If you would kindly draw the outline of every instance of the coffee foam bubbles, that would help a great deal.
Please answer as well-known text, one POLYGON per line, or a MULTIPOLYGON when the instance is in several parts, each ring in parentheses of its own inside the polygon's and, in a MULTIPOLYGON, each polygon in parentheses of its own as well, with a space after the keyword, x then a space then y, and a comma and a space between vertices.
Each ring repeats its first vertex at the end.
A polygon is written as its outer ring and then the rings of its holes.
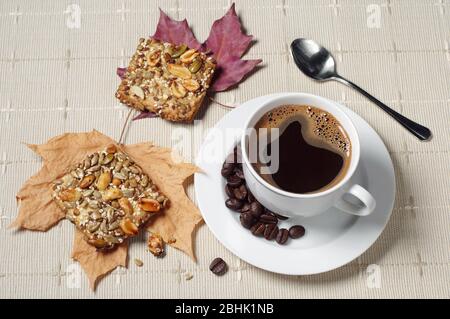
POLYGON ((318 108, 306 105, 285 105, 274 109, 263 116, 259 121, 255 127, 257 128, 279 128, 282 130, 289 124, 296 120, 300 122, 302 126, 302 134, 308 142, 339 152, 344 156, 349 156, 351 145, 346 133, 336 118, 329 113, 318 108))

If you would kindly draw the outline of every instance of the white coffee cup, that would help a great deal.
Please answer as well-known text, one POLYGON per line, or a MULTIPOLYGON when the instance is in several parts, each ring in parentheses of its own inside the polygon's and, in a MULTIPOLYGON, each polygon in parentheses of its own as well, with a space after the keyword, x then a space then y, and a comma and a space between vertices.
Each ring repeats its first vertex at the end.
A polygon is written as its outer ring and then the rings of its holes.
POLYGON ((333 115, 340 123, 347 133, 351 143, 351 157, 349 166, 345 175, 337 184, 320 192, 304 194, 299 194, 285 191, 270 184, 259 175, 249 160, 248 147, 249 139, 247 134, 243 134, 241 141, 242 155, 242 164, 247 186, 257 200, 268 209, 285 215, 311 217, 326 211, 331 207, 335 207, 344 212, 360 216, 366 216, 373 212, 376 202, 372 195, 361 186, 351 181, 360 160, 360 143, 357 130, 351 120, 337 103, 318 96, 302 93, 288 93, 280 97, 276 97, 261 105, 247 120, 244 128, 246 132, 251 131, 264 114, 277 107, 290 104, 309 105, 323 110, 333 115))

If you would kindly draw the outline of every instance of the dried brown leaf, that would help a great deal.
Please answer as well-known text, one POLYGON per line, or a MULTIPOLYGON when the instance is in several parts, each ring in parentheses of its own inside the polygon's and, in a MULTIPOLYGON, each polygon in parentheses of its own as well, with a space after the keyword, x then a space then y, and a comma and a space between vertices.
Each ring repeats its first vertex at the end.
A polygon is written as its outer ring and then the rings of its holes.
POLYGON ((98 251, 92 246, 87 243, 83 238, 83 234, 78 230, 76 230, 74 240, 72 252, 72 258, 78 261, 88 277, 90 286, 94 291, 99 280, 111 272, 118 266, 127 267, 128 243, 126 242, 111 251, 98 251))
POLYGON ((154 233, 161 235, 164 241, 188 254, 195 260, 195 256, 193 248, 193 239, 196 227, 202 220, 200 212, 194 204, 187 196, 185 192, 185 183, 198 169, 195 165, 188 163, 175 163, 172 156, 172 149, 157 147, 149 143, 141 143, 139 144, 124 146, 124 151, 138 163, 147 173, 161 190, 165 194, 170 198, 170 206, 160 215, 148 223, 148 230, 154 233), (170 243, 174 238, 176 242, 170 243))
MULTIPOLYGON (((41 145, 27 145, 35 152, 43 158, 43 166, 39 172, 26 181, 18 193, 17 198, 20 204, 18 216, 10 227, 20 228, 32 230, 46 231, 64 218, 64 214, 54 202, 51 197, 51 183, 66 172, 67 168, 78 163, 86 156, 96 151, 102 150, 108 145, 115 142, 110 138, 97 131, 86 133, 67 133, 51 139, 46 143, 41 145)), ((193 246, 193 235, 195 228, 201 220, 201 216, 197 208, 186 195, 184 185, 197 170, 193 164, 176 163, 171 159, 171 149, 157 147, 149 143, 142 143, 133 145, 119 146, 133 158, 170 199, 171 205, 149 225, 149 229, 160 234, 167 243, 185 252, 195 260, 193 246), (169 240, 176 239, 175 243, 169 240)), ((74 259, 78 260, 89 278, 90 286, 94 289, 99 279, 107 274, 118 266, 126 266, 128 245, 125 244, 110 252, 100 252, 83 240, 80 232, 76 231, 72 255, 74 259)))
POLYGON ((19 212, 17 217, 10 227, 41 231, 46 231, 64 218, 64 214, 54 202, 51 197, 51 183, 57 178, 63 175, 67 168, 78 163, 87 155, 102 148, 102 146, 112 143, 113 140, 97 131, 87 133, 67 133, 50 139, 47 143, 39 145, 29 144, 28 147, 43 158, 43 165, 40 171, 25 182, 16 196, 19 205, 19 212))

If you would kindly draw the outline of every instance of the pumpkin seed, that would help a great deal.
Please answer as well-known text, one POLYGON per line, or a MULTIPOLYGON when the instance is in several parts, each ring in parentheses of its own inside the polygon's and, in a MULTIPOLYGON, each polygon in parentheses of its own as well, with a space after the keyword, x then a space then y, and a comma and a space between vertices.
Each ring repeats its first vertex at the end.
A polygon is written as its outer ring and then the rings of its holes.
POLYGON ((202 65, 202 61, 199 59, 195 59, 189 66, 188 68, 190 72, 194 74, 198 72, 202 65))
POLYGON ((187 49, 187 45, 183 44, 182 44, 171 53, 171 57, 173 58, 177 58, 181 56, 187 49))
POLYGON ((108 164, 114 159, 114 155, 112 154, 107 154, 105 157, 104 162, 103 160, 103 164, 108 164))
POLYGON ((134 261, 134 262, 137 267, 141 267, 143 266, 143 262, 139 259, 135 258, 134 261))
POLYGON ((87 230, 91 233, 95 232, 99 229, 100 225, 100 222, 94 222, 87 226, 87 230))

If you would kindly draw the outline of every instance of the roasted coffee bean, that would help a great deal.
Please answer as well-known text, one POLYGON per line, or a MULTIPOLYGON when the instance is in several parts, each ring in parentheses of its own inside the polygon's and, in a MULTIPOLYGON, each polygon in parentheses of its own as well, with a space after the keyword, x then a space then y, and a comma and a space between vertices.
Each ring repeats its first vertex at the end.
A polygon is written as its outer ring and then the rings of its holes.
POLYGON ((226 195, 230 198, 234 198, 233 188, 229 185, 227 184, 225 187, 225 191, 226 195))
POLYGON ((278 223, 278 219, 274 216, 269 214, 262 214, 259 219, 260 222, 267 224, 276 224, 278 223))
POLYGON ((263 212, 263 207, 259 202, 255 201, 250 204, 250 212, 254 218, 259 218, 263 212))
POLYGON ((267 240, 271 240, 275 239, 279 231, 278 226, 275 224, 267 224, 264 231, 264 238, 267 240))
POLYGON ((228 269, 228 267, 226 263, 222 258, 218 257, 219 258, 215 258, 211 263, 209 267, 210 271, 216 275, 220 276, 226 273, 228 269))
POLYGON ((248 190, 247 200, 250 204, 251 203, 255 201, 256 200, 252 193, 249 191, 248 190))
POLYGON ((289 230, 289 236, 294 239, 297 239, 303 237, 305 233, 305 229, 303 226, 299 225, 293 225, 289 230))
POLYGON ((251 231, 253 235, 260 237, 262 237, 264 233, 265 229, 265 225, 262 223, 258 222, 250 228, 250 232, 251 231))
MULTIPOLYGON (((224 164, 227 163, 231 164, 235 164, 238 163, 236 153, 234 152, 230 154, 226 157, 224 164)), ((234 166, 233 167, 234 169, 234 166)))
POLYGON ((243 180, 236 175, 232 175, 227 178, 227 182, 231 187, 236 188, 234 187, 239 187, 243 182, 243 180))
POLYGON ((240 200, 245 200, 247 196, 248 192, 247 193, 247 188, 244 184, 239 187, 234 189, 234 197, 240 200))
POLYGON ((240 221, 243 227, 249 229, 254 225, 256 221, 254 217, 249 213, 241 213, 240 216, 240 221))
POLYGON ((282 215, 269 210, 270 209, 265 208, 265 211, 266 213, 274 216, 280 220, 286 220, 290 218, 282 215))
POLYGON ((248 212, 249 212, 250 208, 250 204, 246 203, 245 203, 240 210, 241 213, 248 212))
POLYGON ((221 174, 223 177, 227 177, 233 174, 234 173, 235 165, 234 163, 230 163, 224 162, 224 163, 221 170, 221 174))
POLYGON ((281 245, 283 245, 287 242, 289 235, 289 231, 287 229, 283 228, 281 229, 279 229, 279 231, 276 237, 276 242, 281 245))
POLYGON ((235 167, 234 172, 239 178, 244 179, 245 179, 245 178, 242 168, 238 167, 235 167))
POLYGON ((239 209, 243 206, 243 202, 235 198, 230 198, 226 200, 225 203, 227 207, 235 211, 239 211, 239 209))

